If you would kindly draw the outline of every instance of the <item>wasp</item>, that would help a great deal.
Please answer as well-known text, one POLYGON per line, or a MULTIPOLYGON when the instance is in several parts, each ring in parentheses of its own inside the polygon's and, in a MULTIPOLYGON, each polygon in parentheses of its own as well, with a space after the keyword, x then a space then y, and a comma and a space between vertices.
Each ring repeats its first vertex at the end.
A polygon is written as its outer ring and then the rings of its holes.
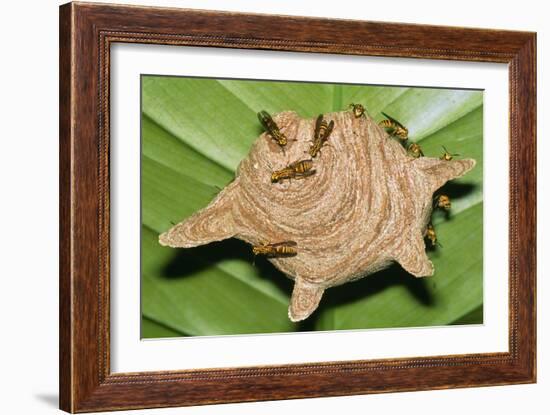
POLYGON ((319 115, 316 121, 313 144, 311 146, 309 152, 312 158, 315 158, 320 151, 324 143, 328 140, 331 133, 334 127, 334 121, 330 121, 327 125, 327 121, 323 119, 323 115, 319 115))
POLYGON ((268 134, 282 147, 287 146, 287 137, 282 133, 277 125, 270 115, 270 114, 263 110, 258 113, 258 118, 260 122, 268 134))
POLYGON ((296 250, 297 243, 293 241, 286 241, 277 243, 257 245, 253 246, 252 250, 254 255, 264 255, 271 258, 276 257, 289 257, 297 255, 297 248, 296 250))
POLYGON ((285 179, 293 179, 291 178, 301 179, 312 175, 315 173, 315 169, 313 169, 313 161, 310 159, 303 160, 297 161, 280 170, 274 171, 271 176, 271 182, 276 183, 285 179))
POLYGON ((424 234, 424 237, 430 241, 432 247, 434 247, 437 245, 441 246, 437 239, 436 233, 432 223, 430 222, 427 226, 426 230, 424 234))
POLYGON ((357 104, 351 103, 348 107, 352 112, 355 118, 359 118, 365 115, 366 110, 364 106, 360 104, 357 104))
POLYGON ((434 206, 448 211, 449 210, 451 209, 451 201, 448 195, 440 194, 434 199, 434 206))
POLYGON ((408 129, 404 126, 398 121, 382 111, 382 115, 387 118, 379 123, 379 126, 383 127, 390 135, 397 137, 403 141, 407 141, 408 137, 408 129))
POLYGON ((444 147, 446 146, 442 146, 444 152, 440 158, 441 160, 450 161, 452 160, 454 156, 460 156, 460 154, 452 154, 444 147))
POLYGON ((423 157, 424 155, 421 148, 419 144, 415 143, 411 143, 408 147, 407 150, 408 154, 413 157, 416 158, 423 157))

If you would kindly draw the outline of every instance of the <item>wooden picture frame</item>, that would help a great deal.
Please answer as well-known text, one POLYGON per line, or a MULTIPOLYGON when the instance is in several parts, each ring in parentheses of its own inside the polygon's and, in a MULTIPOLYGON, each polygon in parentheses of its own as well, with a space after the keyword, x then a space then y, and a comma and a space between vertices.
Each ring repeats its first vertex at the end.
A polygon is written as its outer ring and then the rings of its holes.
POLYGON ((536 248, 536 33, 294 17, 99 4, 71 3, 60 7, 60 408, 69 412, 82 412, 327 396, 525 383, 536 382, 536 322, 535 318, 536 248), (505 63, 509 64, 510 150, 509 227, 509 352, 411 358, 295 364, 276 366, 135 373, 110 373, 109 301, 110 241, 109 202, 109 94, 110 46, 117 42, 288 51, 505 63))

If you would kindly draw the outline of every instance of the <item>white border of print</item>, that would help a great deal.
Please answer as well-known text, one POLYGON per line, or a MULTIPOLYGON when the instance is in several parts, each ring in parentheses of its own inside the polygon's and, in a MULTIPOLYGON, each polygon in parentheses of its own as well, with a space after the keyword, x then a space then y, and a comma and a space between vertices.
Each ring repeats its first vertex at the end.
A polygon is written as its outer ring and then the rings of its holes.
POLYGON ((150 45, 114 44, 112 48, 111 71, 111 347, 111 371, 116 372, 170 370, 388 358, 411 357, 508 351, 508 187, 509 183, 508 146, 508 67, 502 64, 312 54, 281 52, 150 45), (140 341, 140 75, 145 73, 164 75, 354 83, 367 84, 477 88, 484 90, 484 323, 479 325, 280 334, 182 338, 140 341))

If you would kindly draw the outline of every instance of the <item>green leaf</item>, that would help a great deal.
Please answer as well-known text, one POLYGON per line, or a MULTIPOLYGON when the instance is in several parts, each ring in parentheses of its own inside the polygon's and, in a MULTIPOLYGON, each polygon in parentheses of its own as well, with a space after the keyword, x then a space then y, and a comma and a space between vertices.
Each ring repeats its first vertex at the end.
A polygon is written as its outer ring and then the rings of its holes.
POLYGON ((208 204, 218 191, 214 186, 202 182, 198 179, 179 173, 145 156, 142 156, 141 170, 142 174, 142 221, 153 229, 166 230, 181 219, 190 215, 208 204))
MULTIPOLYGON (((235 96, 237 99, 243 103, 255 113, 261 110, 265 110, 269 112, 274 113, 286 110, 292 110, 304 117, 314 117, 321 113, 330 111, 331 109, 334 88, 332 85, 307 83, 279 82, 251 81, 242 82, 227 80, 223 80, 218 82, 235 96)), ((257 129, 261 130, 256 122, 252 123, 257 129)), ((241 115, 238 119, 243 119, 241 115)))
MULTIPOLYGON (((142 312, 145 317, 163 324, 172 330, 191 335, 211 335, 245 333, 262 333, 288 331, 292 330, 294 325, 288 320, 286 303, 276 296, 243 278, 230 273, 231 265, 215 263, 199 248, 192 250, 178 250, 162 247, 158 244, 158 233, 143 226, 142 231, 142 253, 143 257, 142 270, 142 312)), ((231 255, 231 248, 226 251, 231 255)), ((223 263, 224 258, 218 260, 223 263)))
POLYGON ((482 216, 482 171, 483 95, 481 91, 286 82, 224 80, 151 76, 143 76, 142 84, 142 283, 143 337, 165 337, 170 335, 208 335, 281 332, 305 330, 357 329, 482 323, 482 216), (382 110, 409 127, 411 141, 419 141, 425 154, 434 157, 441 156, 444 145, 450 152, 478 160, 475 169, 466 176, 444 186, 440 191, 451 196, 453 207, 450 213, 434 212, 433 221, 442 247, 428 251, 437 272, 432 278, 415 279, 397 265, 364 279, 327 290, 318 310, 305 323, 293 324, 288 319, 286 312, 293 283, 264 260, 257 260, 255 265, 248 245, 235 239, 188 250, 166 248, 158 245, 158 234, 207 205, 220 189, 233 179, 233 172, 262 130, 255 115, 261 109, 274 113, 285 110, 294 110, 304 117, 314 117, 321 113, 344 110, 352 103, 362 103, 376 120, 382 120, 382 110))
POLYGON ((474 324, 478 324, 483 321, 483 305, 477 307, 451 323, 453 325, 461 325, 474 324))
POLYGON ((159 338, 180 337, 186 335, 185 333, 176 331, 152 320, 144 316, 141 321, 141 338, 159 338))
POLYGON ((143 136, 142 145, 142 154, 150 159, 183 175, 193 178, 198 179, 200 182, 214 186, 223 186, 228 183, 233 179, 233 172, 208 159, 179 140, 147 116, 143 116, 142 123, 142 132, 143 136))

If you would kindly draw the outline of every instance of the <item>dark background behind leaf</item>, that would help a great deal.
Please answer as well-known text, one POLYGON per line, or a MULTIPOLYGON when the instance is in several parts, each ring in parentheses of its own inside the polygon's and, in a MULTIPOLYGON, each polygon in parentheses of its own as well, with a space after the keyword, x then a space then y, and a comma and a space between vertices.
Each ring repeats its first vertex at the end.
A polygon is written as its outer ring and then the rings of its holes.
POLYGON ((157 76, 142 76, 142 235, 141 248, 142 338, 282 332, 294 331, 404 327, 481 323, 483 312, 482 202, 483 96, 481 91, 260 81, 221 80, 157 76), (256 115, 262 108, 271 113, 292 109, 304 117, 314 117, 321 113, 344 110, 350 102, 363 103, 378 122, 383 111, 393 116, 409 128, 411 140, 419 142, 427 156, 440 156, 443 144, 451 151, 478 160, 475 169, 463 178, 447 184, 443 191, 452 198, 453 207, 449 216, 437 211, 433 220, 442 248, 428 251, 436 271, 432 278, 417 279, 403 271, 398 265, 355 282, 327 290, 318 310, 305 322, 294 324, 288 320, 287 311, 292 282, 263 259, 257 259, 254 267, 249 245, 235 239, 187 250, 160 247, 157 235, 208 204, 218 191, 233 179, 235 169, 261 131, 256 115))

